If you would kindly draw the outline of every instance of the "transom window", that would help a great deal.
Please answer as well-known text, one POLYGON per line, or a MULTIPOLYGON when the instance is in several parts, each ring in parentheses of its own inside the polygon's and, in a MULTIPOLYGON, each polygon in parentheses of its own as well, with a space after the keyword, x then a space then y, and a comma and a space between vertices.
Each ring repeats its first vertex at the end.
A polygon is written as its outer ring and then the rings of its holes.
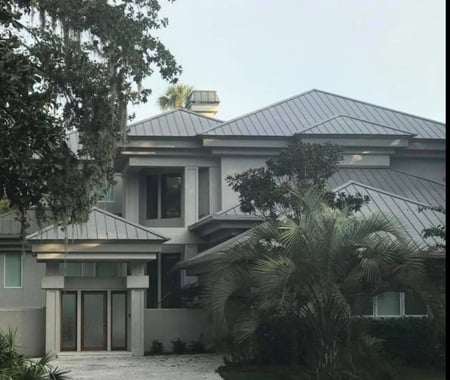
POLYGON ((94 263, 85 263, 67 262, 65 263, 60 263, 59 268, 60 275, 63 275, 67 277, 98 277, 102 278, 109 277, 116 277, 125 276, 124 271, 123 264, 117 263, 102 262, 94 263))
POLYGON ((172 173, 168 174, 163 174, 147 175, 147 219, 160 219, 181 218, 181 201, 182 175, 179 173, 172 173))

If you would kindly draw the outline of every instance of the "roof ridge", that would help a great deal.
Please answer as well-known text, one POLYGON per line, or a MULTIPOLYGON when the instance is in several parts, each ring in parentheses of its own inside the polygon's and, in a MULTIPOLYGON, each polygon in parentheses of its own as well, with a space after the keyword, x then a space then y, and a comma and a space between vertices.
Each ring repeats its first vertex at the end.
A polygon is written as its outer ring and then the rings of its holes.
POLYGON ((347 118, 375 125, 392 130, 401 132, 408 135, 412 136, 416 136, 416 134, 412 133, 411 132, 388 126, 387 125, 361 118, 349 115, 342 114, 338 114, 329 118, 317 123, 316 124, 312 126, 307 128, 300 132, 298 132, 298 134, 302 134, 305 132, 318 127, 319 126, 329 122, 335 119, 342 118, 347 118))
POLYGON ((257 113, 269 108, 282 104, 296 98, 303 96, 307 94, 319 90, 313 89, 309 90, 301 93, 282 100, 268 105, 257 109, 251 112, 246 113, 232 119, 226 121, 217 126, 211 128, 206 130, 201 133, 197 134, 201 136, 205 133, 207 133, 216 129, 224 126, 232 122, 243 118, 257 113))
POLYGON ((352 184, 360 186, 376 192, 380 193, 411 203, 415 204, 419 206, 423 206, 428 207, 433 205, 426 204, 409 198, 403 197, 397 194, 381 189, 359 182, 352 180, 350 180, 345 183, 333 189, 333 192, 341 191, 343 189, 347 187, 352 184))
MULTIPOLYGON (((168 240, 170 239, 145 227, 118 216, 100 208, 94 205, 89 212, 89 214, 94 211, 96 211, 120 221, 129 224, 146 232, 148 232, 164 240, 168 240)), ((26 236, 25 239, 31 239, 52 229, 59 227, 59 224, 56 222, 44 228, 34 232, 26 236)), ((72 223, 67 226, 78 224, 80 223, 72 223)))
POLYGON ((377 105, 376 104, 360 100, 337 94, 323 90, 315 89, 315 91, 334 96, 360 103, 375 107, 394 112, 403 114, 404 115, 416 118, 440 124, 444 126, 447 124, 438 121, 427 118, 402 111, 397 110, 383 106, 377 105))
POLYGON ((179 107, 174 109, 160 113, 138 121, 136 121, 128 125, 127 124, 127 129, 136 127, 137 126, 143 123, 153 120, 155 120, 168 115, 172 113, 179 112, 185 112, 201 118, 203 118, 219 122, 219 123, 223 123, 223 121, 221 120, 210 117, 209 116, 201 115, 190 110, 188 110, 184 108, 179 107))

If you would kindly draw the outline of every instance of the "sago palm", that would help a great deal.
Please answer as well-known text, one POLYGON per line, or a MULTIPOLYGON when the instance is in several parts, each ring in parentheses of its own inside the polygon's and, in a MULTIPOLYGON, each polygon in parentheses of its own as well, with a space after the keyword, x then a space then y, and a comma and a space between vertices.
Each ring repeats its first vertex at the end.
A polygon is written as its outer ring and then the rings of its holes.
POLYGON ((333 209, 327 206, 321 190, 311 189, 303 195, 293 192, 297 217, 282 217, 275 221, 268 221, 250 231, 245 239, 226 251, 218 253, 209 263, 212 269, 205 279, 205 289, 203 301, 211 311, 216 321, 225 323, 238 341, 251 337, 260 321, 261 315, 273 314, 292 322, 292 333, 296 334, 297 321, 301 320, 307 325, 313 340, 311 351, 315 369, 321 366, 335 366, 338 340, 347 333, 353 304, 362 296, 370 297, 389 289, 416 289, 422 276, 423 266, 414 246, 406 239, 402 229, 395 218, 375 213, 365 218, 350 215, 346 210, 333 209))
POLYGON ((179 83, 168 87, 164 95, 158 98, 158 103, 161 110, 164 111, 177 108, 182 108, 186 107, 187 100, 193 90, 193 87, 188 85, 179 83))

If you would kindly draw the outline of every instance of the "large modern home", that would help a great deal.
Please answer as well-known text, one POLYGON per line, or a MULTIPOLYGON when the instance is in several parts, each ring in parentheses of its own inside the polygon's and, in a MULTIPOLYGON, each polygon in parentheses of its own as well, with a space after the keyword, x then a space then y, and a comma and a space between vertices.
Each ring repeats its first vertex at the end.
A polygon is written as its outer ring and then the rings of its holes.
MULTIPOLYGON (((0 329, 17 329, 19 343, 26 354, 37 355, 50 351, 63 355, 94 351, 116 351, 140 356, 149 348, 153 339, 162 341, 166 349, 170 349, 170 342, 179 338, 187 342, 202 339, 207 343, 212 339, 208 319, 203 310, 190 307, 179 294, 207 270, 207 257, 225 249, 262 220, 258 216, 242 213, 238 203, 238 195, 227 184, 225 178, 248 169, 264 166, 266 159, 277 154, 295 138, 312 143, 331 142, 342 146, 345 155, 338 171, 329 181, 330 188, 338 191, 368 195, 371 201, 360 211, 363 215, 376 211, 395 215, 412 241, 433 259, 442 261, 446 252, 432 248, 440 241, 422 236, 423 228, 445 223, 445 215, 435 211, 418 212, 421 206, 445 206, 445 124, 319 90, 312 90, 227 121, 215 119, 220 102, 215 91, 193 91, 186 109, 176 109, 129 125, 128 137, 117 158, 116 184, 98 205, 91 210, 88 221, 81 225, 70 225, 65 232, 59 225, 36 226, 30 209, 30 224, 24 250, 19 238, 19 224, 13 211, 0 216, 0 329), (181 261, 183 270, 175 272, 170 270, 181 261)), ((400 292, 388 292, 374 298, 369 315, 376 317, 426 314, 426 309, 400 292)), ((77 134, 70 133, 67 140, 74 152, 79 148, 77 134)))

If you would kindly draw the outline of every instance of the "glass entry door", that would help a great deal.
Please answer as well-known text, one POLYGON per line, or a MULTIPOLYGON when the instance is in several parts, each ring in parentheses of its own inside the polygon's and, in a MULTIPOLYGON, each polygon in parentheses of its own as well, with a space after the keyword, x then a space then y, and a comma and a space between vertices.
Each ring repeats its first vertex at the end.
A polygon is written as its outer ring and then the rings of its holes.
POLYGON ((81 319, 81 349, 85 351, 94 350, 107 350, 107 292, 103 291, 91 292, 91 291, 82 292, 81 319))

